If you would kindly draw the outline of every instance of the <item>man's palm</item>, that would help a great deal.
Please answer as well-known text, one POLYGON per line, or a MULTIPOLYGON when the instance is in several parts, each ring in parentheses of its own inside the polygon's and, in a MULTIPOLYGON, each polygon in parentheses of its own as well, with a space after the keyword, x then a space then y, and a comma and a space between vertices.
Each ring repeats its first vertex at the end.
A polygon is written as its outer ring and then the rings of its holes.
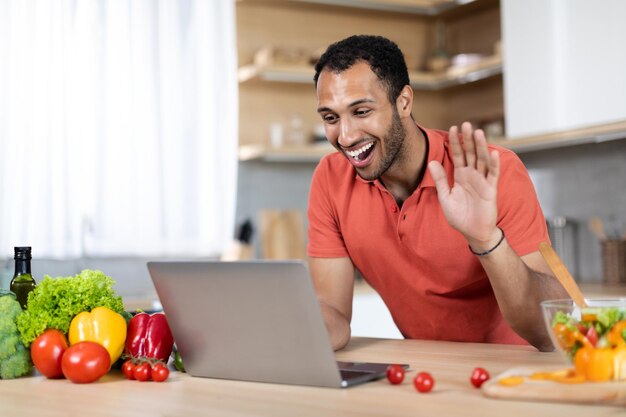
POLYGON ((451 127, 449 134, 450 146, 454 168, 454 180, 451 189, 444 167, 437 161, 431 161, 428 166, 435 183, 443 212, 449 224, 464 235, 469 240, 486 242, 490 239, 496 226, 497 216, 497 188, 499 173, 499 156, 497 150, 489 153, 487 143, 483 132, 479 130, 473 132, 470 124, 466 122, 462 125, 464 142, 460 140, 457 127, 451 127))

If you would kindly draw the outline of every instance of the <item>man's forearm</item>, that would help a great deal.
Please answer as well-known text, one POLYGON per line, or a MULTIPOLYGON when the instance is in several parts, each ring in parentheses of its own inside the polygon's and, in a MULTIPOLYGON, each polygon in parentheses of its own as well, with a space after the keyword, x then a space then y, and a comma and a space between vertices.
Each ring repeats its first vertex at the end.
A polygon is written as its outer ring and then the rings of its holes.
POLYGON ((333 350, 339 350, 346 346, 350 339, 351 333, 350 324, 347 318, 336 309, 329 305, 323 302, 320 303, 323 315, 330 338, 333 350))
MULTIPOLYGON (((544 324, 540 302, 547 299, 567 298, 567 295, 558 281, 550 274, 536 271, 532 269, 518 256, 508 244, 505 239, 498 249, 486 256, 478 257, 489 278, 501 311, 505 319, 516 332, 539 350, 546 351, 554 349, 544 324)), ((534 254, 530 257, 540 256, 534 254)))

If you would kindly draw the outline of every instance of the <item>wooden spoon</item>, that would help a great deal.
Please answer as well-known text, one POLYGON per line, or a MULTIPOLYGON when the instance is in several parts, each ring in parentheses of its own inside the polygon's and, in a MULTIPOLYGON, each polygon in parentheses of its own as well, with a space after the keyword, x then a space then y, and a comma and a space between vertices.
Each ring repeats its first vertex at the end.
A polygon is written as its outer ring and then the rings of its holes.
POLYGON ((559 281, 569 295, 580 308, 586 308, 587 304, 580 289, 562 261, 558 255, 551 246, 546 242, 541 242, 539 245, 540 252, 559 281))

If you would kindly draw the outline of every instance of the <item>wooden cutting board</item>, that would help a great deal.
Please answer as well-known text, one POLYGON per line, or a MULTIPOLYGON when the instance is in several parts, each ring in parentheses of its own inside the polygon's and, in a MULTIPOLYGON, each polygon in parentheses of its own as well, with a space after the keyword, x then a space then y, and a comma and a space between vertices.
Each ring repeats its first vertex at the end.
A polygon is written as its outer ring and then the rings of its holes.
POLYGON ((526 377, 522 384, 514 386, 505 386, 498 383, 501 378, 513 376, 529 376, 535 372, 545 372, 559 369, 532 369, 519 367, 511 369, 486 382, 482 387, 483 394, 488 397, 503 399, 557 402, 619 406, 626 406, 626 381, 616 382, 590 382, 575 384, 568 384, 545 380, 532 380, 526 377))

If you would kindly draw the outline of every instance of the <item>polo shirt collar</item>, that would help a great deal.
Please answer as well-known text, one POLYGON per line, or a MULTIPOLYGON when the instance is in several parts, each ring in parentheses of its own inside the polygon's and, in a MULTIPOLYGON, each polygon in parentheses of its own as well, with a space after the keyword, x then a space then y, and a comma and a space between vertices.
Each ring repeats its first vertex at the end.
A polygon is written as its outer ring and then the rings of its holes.
MULTIPOLYGON (((445 137, 442 131, 437 130, 425 129, 418 125, 427 138, 429 145, 429 152, 426 163, 427 165, 432 161, 437 161, 441 163, 446 171, 447 174, 450 175, 448 163, 445 160, 445 152, 444 145, 445 137)), ((419 186, 420 187, 435 187, 434 179, 432 177, 428 168, 425 169, 424 176, 419 186)))
MULTIPOLYGON (((448 164, 444 160, 445 153, 444 146, 445 137, 442 131, 429 129, 423 127, 416 123, 417 127, 421 130, 428 142, 428 155, 426 163, 427 164, 431 161, 435 160, 440 162, 446 170, 448 174, 450 174, 448 164)), ((435 187, 435 184, 429 170, 426 168, 423 179, 418 187, 435 187)), ((355 169, 355 176, 357 180, 367 184, 374 184, 382 190, 387 191, 379 179, 373 180, 366 180, 360 177, 355 169)))

